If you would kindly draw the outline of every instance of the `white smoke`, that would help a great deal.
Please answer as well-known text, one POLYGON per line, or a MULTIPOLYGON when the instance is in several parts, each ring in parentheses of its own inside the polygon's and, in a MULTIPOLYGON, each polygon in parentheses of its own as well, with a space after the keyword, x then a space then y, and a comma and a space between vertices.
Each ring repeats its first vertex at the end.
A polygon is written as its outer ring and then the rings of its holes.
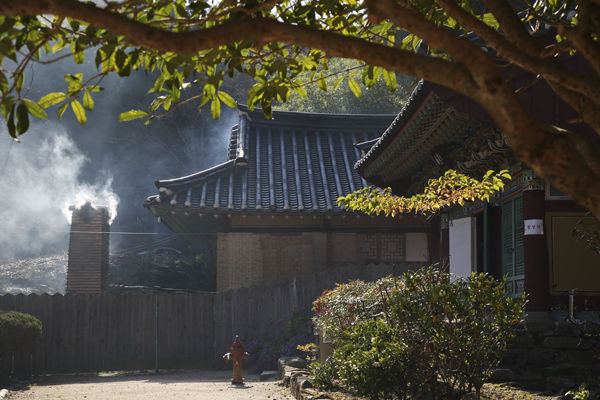
POLYGON ((24 256, 66 251, 71 213, 68 209, 71 205, 79 206, 88 201, 96 206, 104 206, 109 209, 110 223, 116 216, 118 197, 112 190, 112 176, 103 170, 94 184, 80 182, 80 173, 88 160, 59 124, 45 123, 32 126, 29 132, 21 138, 21 143, 13 142, 4 129, 0 129, 0 221, 0 260, 8 260, 24 256))

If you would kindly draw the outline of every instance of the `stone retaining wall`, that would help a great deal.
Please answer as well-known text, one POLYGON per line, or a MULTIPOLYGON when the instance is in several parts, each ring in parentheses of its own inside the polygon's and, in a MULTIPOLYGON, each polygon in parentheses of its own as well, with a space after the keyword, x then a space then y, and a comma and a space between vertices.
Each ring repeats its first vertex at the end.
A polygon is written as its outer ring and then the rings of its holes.
POLYGON ((495 372, 492 378, 497 381, 515 381, 522 387, 553 392, 578 386, 585 382, 588 388, 600 385, 600 312, 581 313, 576 316, 578 323, 569 321, 566 314, 556 312, 554 313, 530 313, 525 323, 521 326, 517 337, 512 340, 501 364, 501 368, 495 372))

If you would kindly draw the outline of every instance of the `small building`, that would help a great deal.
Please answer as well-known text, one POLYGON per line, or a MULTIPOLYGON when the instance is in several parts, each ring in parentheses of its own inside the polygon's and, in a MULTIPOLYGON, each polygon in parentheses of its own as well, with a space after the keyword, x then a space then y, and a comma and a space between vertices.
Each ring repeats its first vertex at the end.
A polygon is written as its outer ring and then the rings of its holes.
POLYGON ((422 217, 406 216, 401 220, 347 213, 337 205, 337 198, 369 185, 352 167, 360 156, 360 147, 381 135, 394 119, 394 115, 346 115, 275 112, 271 120, 266 119, 261 111, 252 111, 240 106, 238 124, 232 127, 228 149, 223 149, 225 161, 221 164, 185 177, 155 181, 159 194, 147 198, 144 205, 174 232, 193 240, 213 233, 216 237, 216 290, 221 291, 245 287, 301 274, 316 272, 322 269, 371 263, 397 263, 400 272, 409 268, 412 263, 423 263, 439 259, 438 239, 430 237, 430 223, 422 217))
MULTIPOLYGON (((450 272, 463 276, 475 271, 490 273, 499 278, 506 275, 506 288, 511 295, 527 292, 529 301, 528 308, 532 311, 541 311, 558 306, 567 299, 565 295, 575 288, 581 304, 600 304, 589 295, 600 294, 600 255, 571 233, 598 230, 598 221, 573 201, 540 178, 524 164, 517 160, 488 115, 475 103, 452 90, 421 80, 414 90, 407 105, 379 138, 363 149, 363 155, 355 166, 362 177, 378 187, 391 187, 395 195, 410 195, 422 190, 428 179, 438 177, 446 170, 453 169, 471 176, 481 176, 488 170, 508 169, 513 178, 502 193, 487 204, 479 202, 451 210, 434 218, 432 229, 439 229, 441 259, 448 261, 450 272)), ((547 114, 544 119, 552 118, 559 125, 572 118, 572 111, 554 95, 545 83, 538 83, 521 96, 524 104, 534 113, 539 110, 547 114)))

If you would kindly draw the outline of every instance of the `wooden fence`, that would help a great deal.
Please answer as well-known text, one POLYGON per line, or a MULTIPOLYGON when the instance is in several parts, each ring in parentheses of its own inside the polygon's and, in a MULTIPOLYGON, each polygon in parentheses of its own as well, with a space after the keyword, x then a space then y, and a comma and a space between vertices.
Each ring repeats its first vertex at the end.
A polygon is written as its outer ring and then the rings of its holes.
MULTIPOLYGON (((43 323, 43 334, 31 353, 15 355, 14 371, 27 374, 122 370, 205 367, 223 364, 221 357, 228 349, 236 333, 246 342, 267 338, 283 320, 287 319, 297 310, 309 310, 313 301, 323 291, 349 279, 373 280, 392 273, 398 274, 418 265, 372 265, 365 266, 349 266, 262 285, 219 293, 193 293, 167 292, 155 293, 107 292, 100 294, 39 295, 0 295, 0 310, 12 310, 33 314, 43 323)), ((11 360, 1 360, 0 373, 12 368, 11 360)))
MULTIPOLYGON (((15 356, 14 371, 20 373, 44 373, 149 369, 157 367, 163 368, 208 366, 213 354, 213 294, 201 293, 107 293, 98 294, 38 295, 0 296, 0 310, 13 310, 32 314, 43 323, 43 333, 32 352, 15 356)), ((3 371, 14 368, 12 360, 2 360, 3 371)))

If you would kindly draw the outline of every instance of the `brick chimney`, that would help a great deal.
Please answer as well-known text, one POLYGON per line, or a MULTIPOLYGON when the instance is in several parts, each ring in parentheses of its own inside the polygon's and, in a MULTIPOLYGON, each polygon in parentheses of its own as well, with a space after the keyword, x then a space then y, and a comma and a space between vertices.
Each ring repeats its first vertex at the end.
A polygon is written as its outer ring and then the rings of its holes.
POLYGON ((72 219, 70 236, 66 293, 99 293, 106 289, 107 284, 109 253, 109 234, 110 230, 108 209, 102 207, 94 208, 89 202, 79 208, 71 207, 72 213, 72 219))

